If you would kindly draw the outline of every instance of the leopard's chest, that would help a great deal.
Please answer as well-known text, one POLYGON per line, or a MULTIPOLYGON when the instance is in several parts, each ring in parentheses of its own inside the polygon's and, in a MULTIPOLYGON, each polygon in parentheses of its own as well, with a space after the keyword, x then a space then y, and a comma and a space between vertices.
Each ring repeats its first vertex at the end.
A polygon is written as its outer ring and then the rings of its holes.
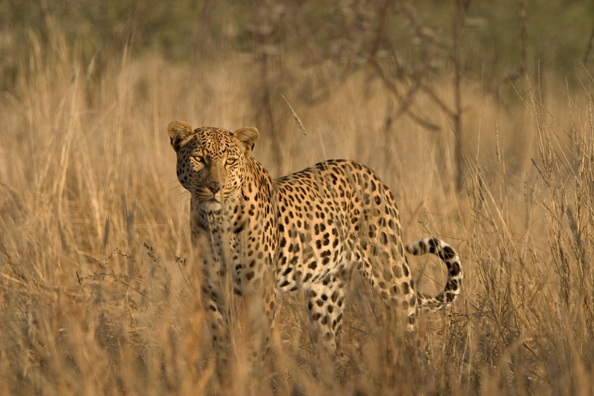
POLYGON ((204 261, 205 271, 211 277, 215 276, 219 279, 223 276, 232 275, 234 294, 244 295, 247 290, 258 289, 265 282, 270 282, 270 274, 274 274, 274 256, 276 248, 275 228, 274 226, 270 210, 259 210, 249 213, 249 209, 232 210, 233 215, 226 215, 219 213, 201 213, 201 223, 208 225, 203 227, 210 246, 210 259, 204 261))

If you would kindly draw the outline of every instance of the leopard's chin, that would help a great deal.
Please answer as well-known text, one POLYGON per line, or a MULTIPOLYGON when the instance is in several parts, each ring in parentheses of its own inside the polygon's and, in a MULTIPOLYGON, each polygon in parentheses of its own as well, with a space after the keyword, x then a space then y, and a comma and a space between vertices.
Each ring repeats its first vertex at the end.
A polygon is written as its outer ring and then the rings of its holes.
POLYGON ((206 201, 201 204, 202 208, 207 211, 212 212, 216 212, 221 210, 223 206, 217 199, 213 197, 213 198, 206 201))

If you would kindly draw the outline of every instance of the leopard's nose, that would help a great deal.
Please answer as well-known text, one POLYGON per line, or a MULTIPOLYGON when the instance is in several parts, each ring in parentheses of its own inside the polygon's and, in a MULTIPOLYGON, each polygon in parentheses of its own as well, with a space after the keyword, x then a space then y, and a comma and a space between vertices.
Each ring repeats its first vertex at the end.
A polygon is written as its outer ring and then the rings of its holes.
POLYGON ((220 184, 218 183, 210 183, 208 187, 212 192, 214 194, 216 194, 220 189, 220 184))

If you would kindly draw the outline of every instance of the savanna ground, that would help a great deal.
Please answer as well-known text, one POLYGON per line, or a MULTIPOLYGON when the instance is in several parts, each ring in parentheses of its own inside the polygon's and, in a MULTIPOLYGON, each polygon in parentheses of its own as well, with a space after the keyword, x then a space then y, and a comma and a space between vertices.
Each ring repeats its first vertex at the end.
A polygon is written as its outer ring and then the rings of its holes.
MULTIPOLYGON (((256 125, 262 134, 253 155, 276 177, 328 158, 352 158, 367 164, 394 190, 400 210, 405 242, 437 235, 458 249, 466 273, 462 295, 447 312, 420 317, 418 348, 402 342, 395 318, 361 278, 352 285, 342 340, 344 354, 336 365, 310 343, 303 297, 284 299, 271 346, 275 365, 266 372, 270 380, 254 382, 241 358, 234 365, 235 376, 219 390, 225 394, 319 394, 586 395, 594 393, 594 281, 591 263, 594 256, 594 82, 586 55, 572 73, 564 74, 577 42, 570 37, 560 44, 527 36, 517 47, 524 63, 514 77, 494 66, 507 52, 482 60, 468 57, 476 48, 455 36, 478 23, 469 6, 460 26, 460 8, 445 22, 453 38, 434 41, 416 22, 433 17, 422 13, 423 1, 416 11, 404 0, 390 9, 373 9, 370 16, 349 4, 356 17, 343 19, 370 34, 358 44, 344 44, 326 30, 325 45, 286 52, 283 42, 300 41, 279 28, 279 17, 293 2, 269 2, 266 10, 236 7, 221 21, 220 38, 202 25, 192 32, 194 53, 183 57, 181 48, 170 43, 183 35, 173 27, 185 13, 123 1, 117 11, 89 1, 88 16, 72 3, 72 15, 45 2, 9 13, 12 1, 5 1, 3 23, 13 17, 0 36, 2 83, 0 106, 0 395, 189 395, 212 389, 213 369, 199 297, 200 274, 193 263, 189 235, 189 197, 176 180, 174 155, 165 128, 170 120, 184 120, 194 126, 218 126, 233 130, 244 125, 256 125), (382 15, 405 15, 403 24, 420 42, 401 58, 391 45, 400 32, 382 29, 382 15), (302 132, 280 94, 285 96, 305 126, 302 132), (145 36, 150 29, 163 28, 158 45, 145 36), (153 12, 176 17, 169 21, 149 19, 153 12), (245 19, 252 21, 251 33, 241 31, 245 19), (107 33, 93 35, 98 19, 107 33), (320 50, 329 50, 333 57, 320 61, 320 50), (541 74, 540 57, 551 67, 541 74), (121 18, 126 5, 136 12, 121 18), (74 27, 63 20, 88 21, 74 27)), ((439 261, 426 257, 410 260, 424 292, 436 292, 446 276, 439 261)), ((576 2, 567 9, 577 28, 592 8, 576 2)), ((521 37, 536 10, 528 8, 528 18, 511 25, 521 37)), ((204 14, 224 15, 208 0, 195 7, 204 14)), ((519 1, 510 3, 512 17, 525 6, 519 1)), ((586 29, 581 50, 586 50, 590 31, 586 29)), ((557 1, 544 2, 540 5, 561 7, 557 1)), ((239 357, 247 345, 236 344, 239 357)), ((303 2, 313 12, 316 2, 303 2)))

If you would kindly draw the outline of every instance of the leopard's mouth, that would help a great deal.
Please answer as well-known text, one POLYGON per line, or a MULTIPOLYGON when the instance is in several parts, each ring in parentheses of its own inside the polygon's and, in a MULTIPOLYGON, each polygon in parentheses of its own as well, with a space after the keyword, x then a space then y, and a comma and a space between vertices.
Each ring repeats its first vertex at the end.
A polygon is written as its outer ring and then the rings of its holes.
POLYGON ((220 193, 212 194, 212 193, 202 197, 201 201, 203 206, 208 208, 211 209, 215 208, 219 208, 222 206, 223 198, 221 194, 220 193))
POLYGON ((204 189, 204 190, 197 192, 197 197, 198 195, 199 202, 206 203, 212 203, 214 202, 219 203, 222 201, 222 197, 221 192, 214 193, 208 189, 204 189))
POLYGON ((200 201, 202 205, 208 206, 235 205, 238 201, 238 197, 233 194, 224 194, 223 191, 219 191, 215 193, 209 192, 203 192, 200 197, 200 201))

